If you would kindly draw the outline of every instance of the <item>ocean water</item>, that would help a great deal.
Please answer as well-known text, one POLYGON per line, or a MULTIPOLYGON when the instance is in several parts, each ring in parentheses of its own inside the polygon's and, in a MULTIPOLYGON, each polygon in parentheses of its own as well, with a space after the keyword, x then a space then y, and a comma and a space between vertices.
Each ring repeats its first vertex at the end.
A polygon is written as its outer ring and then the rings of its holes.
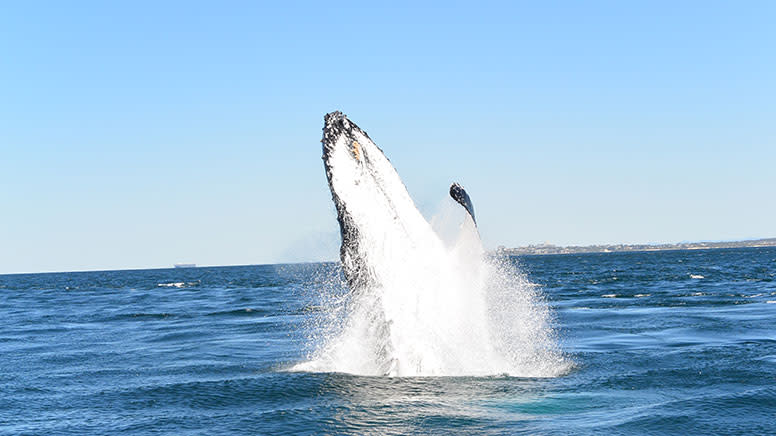
POLYGON ((10 275, 0 275, 0 434, 61 435, 122 434, 126 435, 385 434, 776 434, 776 248, 738 249, 542 256, 529 256, 510 259, 538 289, 552 312, 559 344, 571 367, 558 375, 545 377, 485 376, 387 377, 290 370, 311 357, 320 338, 320 318, 331 315, 326 303, 338 292, 327 278, 339 272, 336 263, 10 275))

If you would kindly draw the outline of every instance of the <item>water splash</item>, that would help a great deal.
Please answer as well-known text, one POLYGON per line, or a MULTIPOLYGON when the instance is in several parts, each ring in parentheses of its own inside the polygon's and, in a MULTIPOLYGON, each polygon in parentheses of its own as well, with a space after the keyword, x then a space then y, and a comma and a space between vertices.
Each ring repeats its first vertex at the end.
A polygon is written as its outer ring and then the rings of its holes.
MULTIPOLYGON (((313 348, 308 361, 295 365, 293 371, 338 372, 362 375, 417 376, 473 376, 505 375, 527 377, 552 377, 566 373, 571 366, 557 345, 556 333, 552 326, 552 314, 538 287, 530 283, 509 258, 487 256, 484 251, 475 224, 461 207, 448 199, 440 212, 430 222, 443 244, 412 248, 419 253, 394 256, 396 265, 381 265, 383 269, 393 271, 390 277, 384 277, 380 284, 351 292, 343 292, 347 287, 339 276, 321 280, 320 297, 326 309, 318 314, 310 331, 313 348), (409 268, 405 259, 412 256, 423 259, 422 268, 409 268)), ((382 245, 377 241, 372 246, 378 251, 382 245)))

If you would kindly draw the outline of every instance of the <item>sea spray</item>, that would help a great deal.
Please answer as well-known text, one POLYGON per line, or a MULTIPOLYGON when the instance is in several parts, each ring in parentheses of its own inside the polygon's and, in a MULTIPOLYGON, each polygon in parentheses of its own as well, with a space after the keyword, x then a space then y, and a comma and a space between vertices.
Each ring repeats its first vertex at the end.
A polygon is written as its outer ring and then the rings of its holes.
POLYGON ((510 259, 485 254, 474 222, 452 200, 447 200, 440 212, 432 218, 431 223, 442 244, 426 247, 413 247, 416 257, 425 260, 422 268, 406 268, 405 257, 398 254, 396 268, 391 276, 383 276, 379 285, 349 291, 340 274, 320 277, 318 298, 325 309, 313 314, 309 328, 311 351, 308 360, 295 366, 294 371, 338 372, 362 375, 417 376, 473 376, 504 375, 530 377, 550 377, 562 374, 568 370, 570 364, 558 347, 551 312, 542 295, 539 287, 529 282, 510 259))

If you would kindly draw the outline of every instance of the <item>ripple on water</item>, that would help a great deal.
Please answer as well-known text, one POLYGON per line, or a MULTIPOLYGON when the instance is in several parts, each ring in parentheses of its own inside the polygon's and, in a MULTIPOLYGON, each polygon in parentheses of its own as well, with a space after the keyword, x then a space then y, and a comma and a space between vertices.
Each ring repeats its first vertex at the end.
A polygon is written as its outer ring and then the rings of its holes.
POLYGON ((267 266, 0 276, 0 433, 17 434, 516 434, 776 434, 776 387, 776 317, 773 281, 776 249, 710 250, 703 257, 687 252, 528 257, 519 260, 553 307, 563 350, 577 366, 556 378, 475 377, 363 377, 332 373, 307 373, 286 371, 305 359, 305 329, 315 327, 305 321, 331 313, 316 297, 316 267, 324 277, 337 269, 330 264, 294 267, 267 266), (181 283, 186 286, 156 286, 181 283))

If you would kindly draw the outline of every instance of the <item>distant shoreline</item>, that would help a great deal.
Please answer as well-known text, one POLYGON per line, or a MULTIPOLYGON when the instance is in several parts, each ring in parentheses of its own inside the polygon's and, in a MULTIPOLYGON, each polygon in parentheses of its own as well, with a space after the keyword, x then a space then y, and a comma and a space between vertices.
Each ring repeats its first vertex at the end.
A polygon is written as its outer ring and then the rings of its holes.
MULTIPOLYGON (((586 246, 556 246, 552 244, 541 244, 512 248, 501 246, 489 253, 493 254, 513 256, 528 255, 552 255, 602 253, 637 252, 645 252, 679 250, 695 250, 739 248, 776 247, 776 238, 766 238, 762 239, 726 242, 695 242, 671 244, 605 244, 586 246)), ((194 265, 188 268, 160 266, 82 270, 45 271, 29 272, 2 272, 0 276, 76 273, 160 270, 173 270, 184 271, 199 270, 209 268, 221 268, 267 266, 293 265, 327 263, 340 263, 336 260, 247 264, 227 265, 194 265)))
POLYGON ((635 252, 665 251, 672 250, 691 250, 758 247, 776 247, 776 238, 766 238, 762 239, 724 242, 694 242, 670 244, 605 244, 585 246, 558 246, 547 243, 514 248, 498 247, 495 253, 505 255, 542 255, 565 254, 600 253, 635 252))

